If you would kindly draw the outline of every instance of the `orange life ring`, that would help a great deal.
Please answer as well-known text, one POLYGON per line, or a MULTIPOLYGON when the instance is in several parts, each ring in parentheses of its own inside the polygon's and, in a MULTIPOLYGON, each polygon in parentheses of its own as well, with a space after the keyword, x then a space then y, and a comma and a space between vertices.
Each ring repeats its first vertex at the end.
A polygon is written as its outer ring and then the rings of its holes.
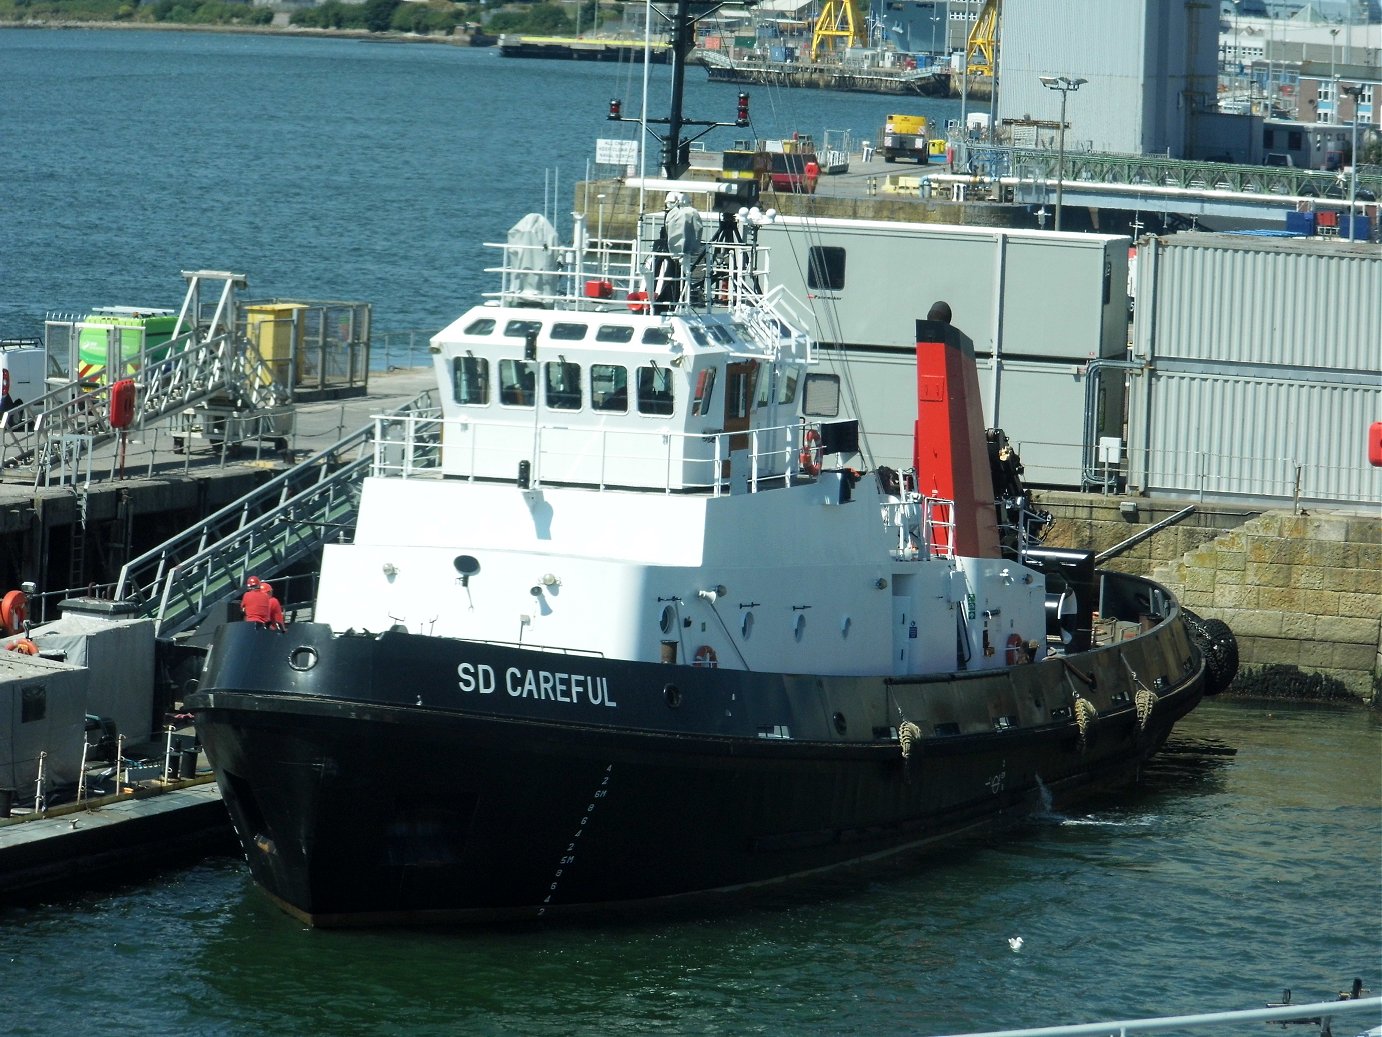
POLYGON ((1008 638, 1006 644, 1006 662, 1008 666, 1016 665, 1020 660, 1025 661, 1025 650, 1023 637, 1016 633, 1011 633, 1008 638))
POLYGON ((693 656, 692 665, 697 667, 714 668, 718 666, 716 653, 713 648, 707 645, 702 645, 696 649, 693 656))
POLYGON ((815 429, 809 429, 805 434, 802 447, 799 456, 799 470, 809 476, 815 476, 819 474, 821 469, 821 438, 819 432, 815 429))
POLYGON ((627 297, 627 304, 630 310, 636 314, 645 314, 650 312, 650 306, 648 302, 649 297, 647 291, 635 291, 629 293, 627 297))
POLYGON ((21 638, 12 642, 6 646, 7 650, 21 653, 32 656, 38 655, 39 651, 38 646, 32 640, 25 638, 21 638))
POLYGON ((27 596, 22 590, 10 590, 0 601, 0 624, 6 632, 12 634, 21 632, 27 619, 27 596))

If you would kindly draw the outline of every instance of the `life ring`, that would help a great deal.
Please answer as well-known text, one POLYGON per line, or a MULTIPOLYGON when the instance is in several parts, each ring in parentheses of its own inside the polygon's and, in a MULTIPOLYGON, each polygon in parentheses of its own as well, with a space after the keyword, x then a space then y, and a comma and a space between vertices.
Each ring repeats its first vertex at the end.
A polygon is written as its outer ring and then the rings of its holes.
POLYGON ((821 467, 821 438, 819 432, 814 429, 808 429, 805 434, 802 447, 799 456, 799 470, 804 474, 810 476, 820 475, 821 467))
POLYGON ((648 302, 649 297, 647 291, 635 291, 629 293, 627 297, 627 304, 630 310, 636 314, 645 314, 650 312, 650 306, 648 302))
POLYGON ((0 601, 0 624, 6 632, 12 634, 21 632, 27 619, 27 596, 22 590, 10 590, 0 601))
POLYGON ((32 656, 38 655, 39 651, 38 647, 35 642, 27 638, 20 638, 8 644, 6 647, 8 651, 12 651, 32 656))
POLYGON ((716 654, 713 648, 707 645, 702 645, 696 649, 691 664, 696 667, 713 668, 717 668, 718 664, 716 654))
POLYGON ((1018 633, 1011 633, 1007 639, 1006 646, 1006 662, 1008 666, 1016 665, 1020 661, 1027 662, 1023 638, 1018 633))

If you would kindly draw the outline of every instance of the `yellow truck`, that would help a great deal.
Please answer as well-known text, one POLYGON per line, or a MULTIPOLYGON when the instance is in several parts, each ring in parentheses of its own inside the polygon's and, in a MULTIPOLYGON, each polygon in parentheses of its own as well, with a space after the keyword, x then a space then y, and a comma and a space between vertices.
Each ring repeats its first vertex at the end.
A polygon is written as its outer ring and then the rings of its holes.
POLYGON ((923 116, 892 114, 887 116, 881 137, 882 145, 880 150, 885 161, 891 163, 900 158, 913 159, 922 165, 929 162, 928 119, 923 116))

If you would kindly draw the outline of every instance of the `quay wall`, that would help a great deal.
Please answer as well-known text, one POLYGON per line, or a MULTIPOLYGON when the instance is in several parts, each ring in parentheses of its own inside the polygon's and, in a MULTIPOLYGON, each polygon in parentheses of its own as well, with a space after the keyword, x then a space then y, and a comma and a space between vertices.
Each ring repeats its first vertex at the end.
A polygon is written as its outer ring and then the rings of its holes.
POLYGON ((1197 511, 1106 563, 1105 567, 1149 577, 1166 586, 1186 606, 1205 618, 1222 619, 1235 632, 1240 651, 1240 673, 1278 667, 1294 668, 1375 706, 1382 687, 1382 511, 1249 511, 1239 506, 1185 501, 1049 492, 1039 494, 1039 504, 1057 518, 1047 545, 1106 550, 1194 502, 1197 511))

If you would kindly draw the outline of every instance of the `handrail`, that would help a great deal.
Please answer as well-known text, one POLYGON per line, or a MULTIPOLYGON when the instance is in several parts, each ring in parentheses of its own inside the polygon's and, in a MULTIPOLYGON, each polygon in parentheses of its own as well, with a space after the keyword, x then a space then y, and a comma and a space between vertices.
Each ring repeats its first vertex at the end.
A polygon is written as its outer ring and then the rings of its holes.
POLYGON ((1324 1017, 1362 1014, 1382 1010, 1382 996, 1362 999, 1352 999, 1296 1005, 1284 1005, 1260 1009, 1150 1018, 1083 1024, 960 1034, 952 1037, 1095 1037, 1114 1034, 1146 1033, 1233 1022, 1314 1021, 1324 1017))

